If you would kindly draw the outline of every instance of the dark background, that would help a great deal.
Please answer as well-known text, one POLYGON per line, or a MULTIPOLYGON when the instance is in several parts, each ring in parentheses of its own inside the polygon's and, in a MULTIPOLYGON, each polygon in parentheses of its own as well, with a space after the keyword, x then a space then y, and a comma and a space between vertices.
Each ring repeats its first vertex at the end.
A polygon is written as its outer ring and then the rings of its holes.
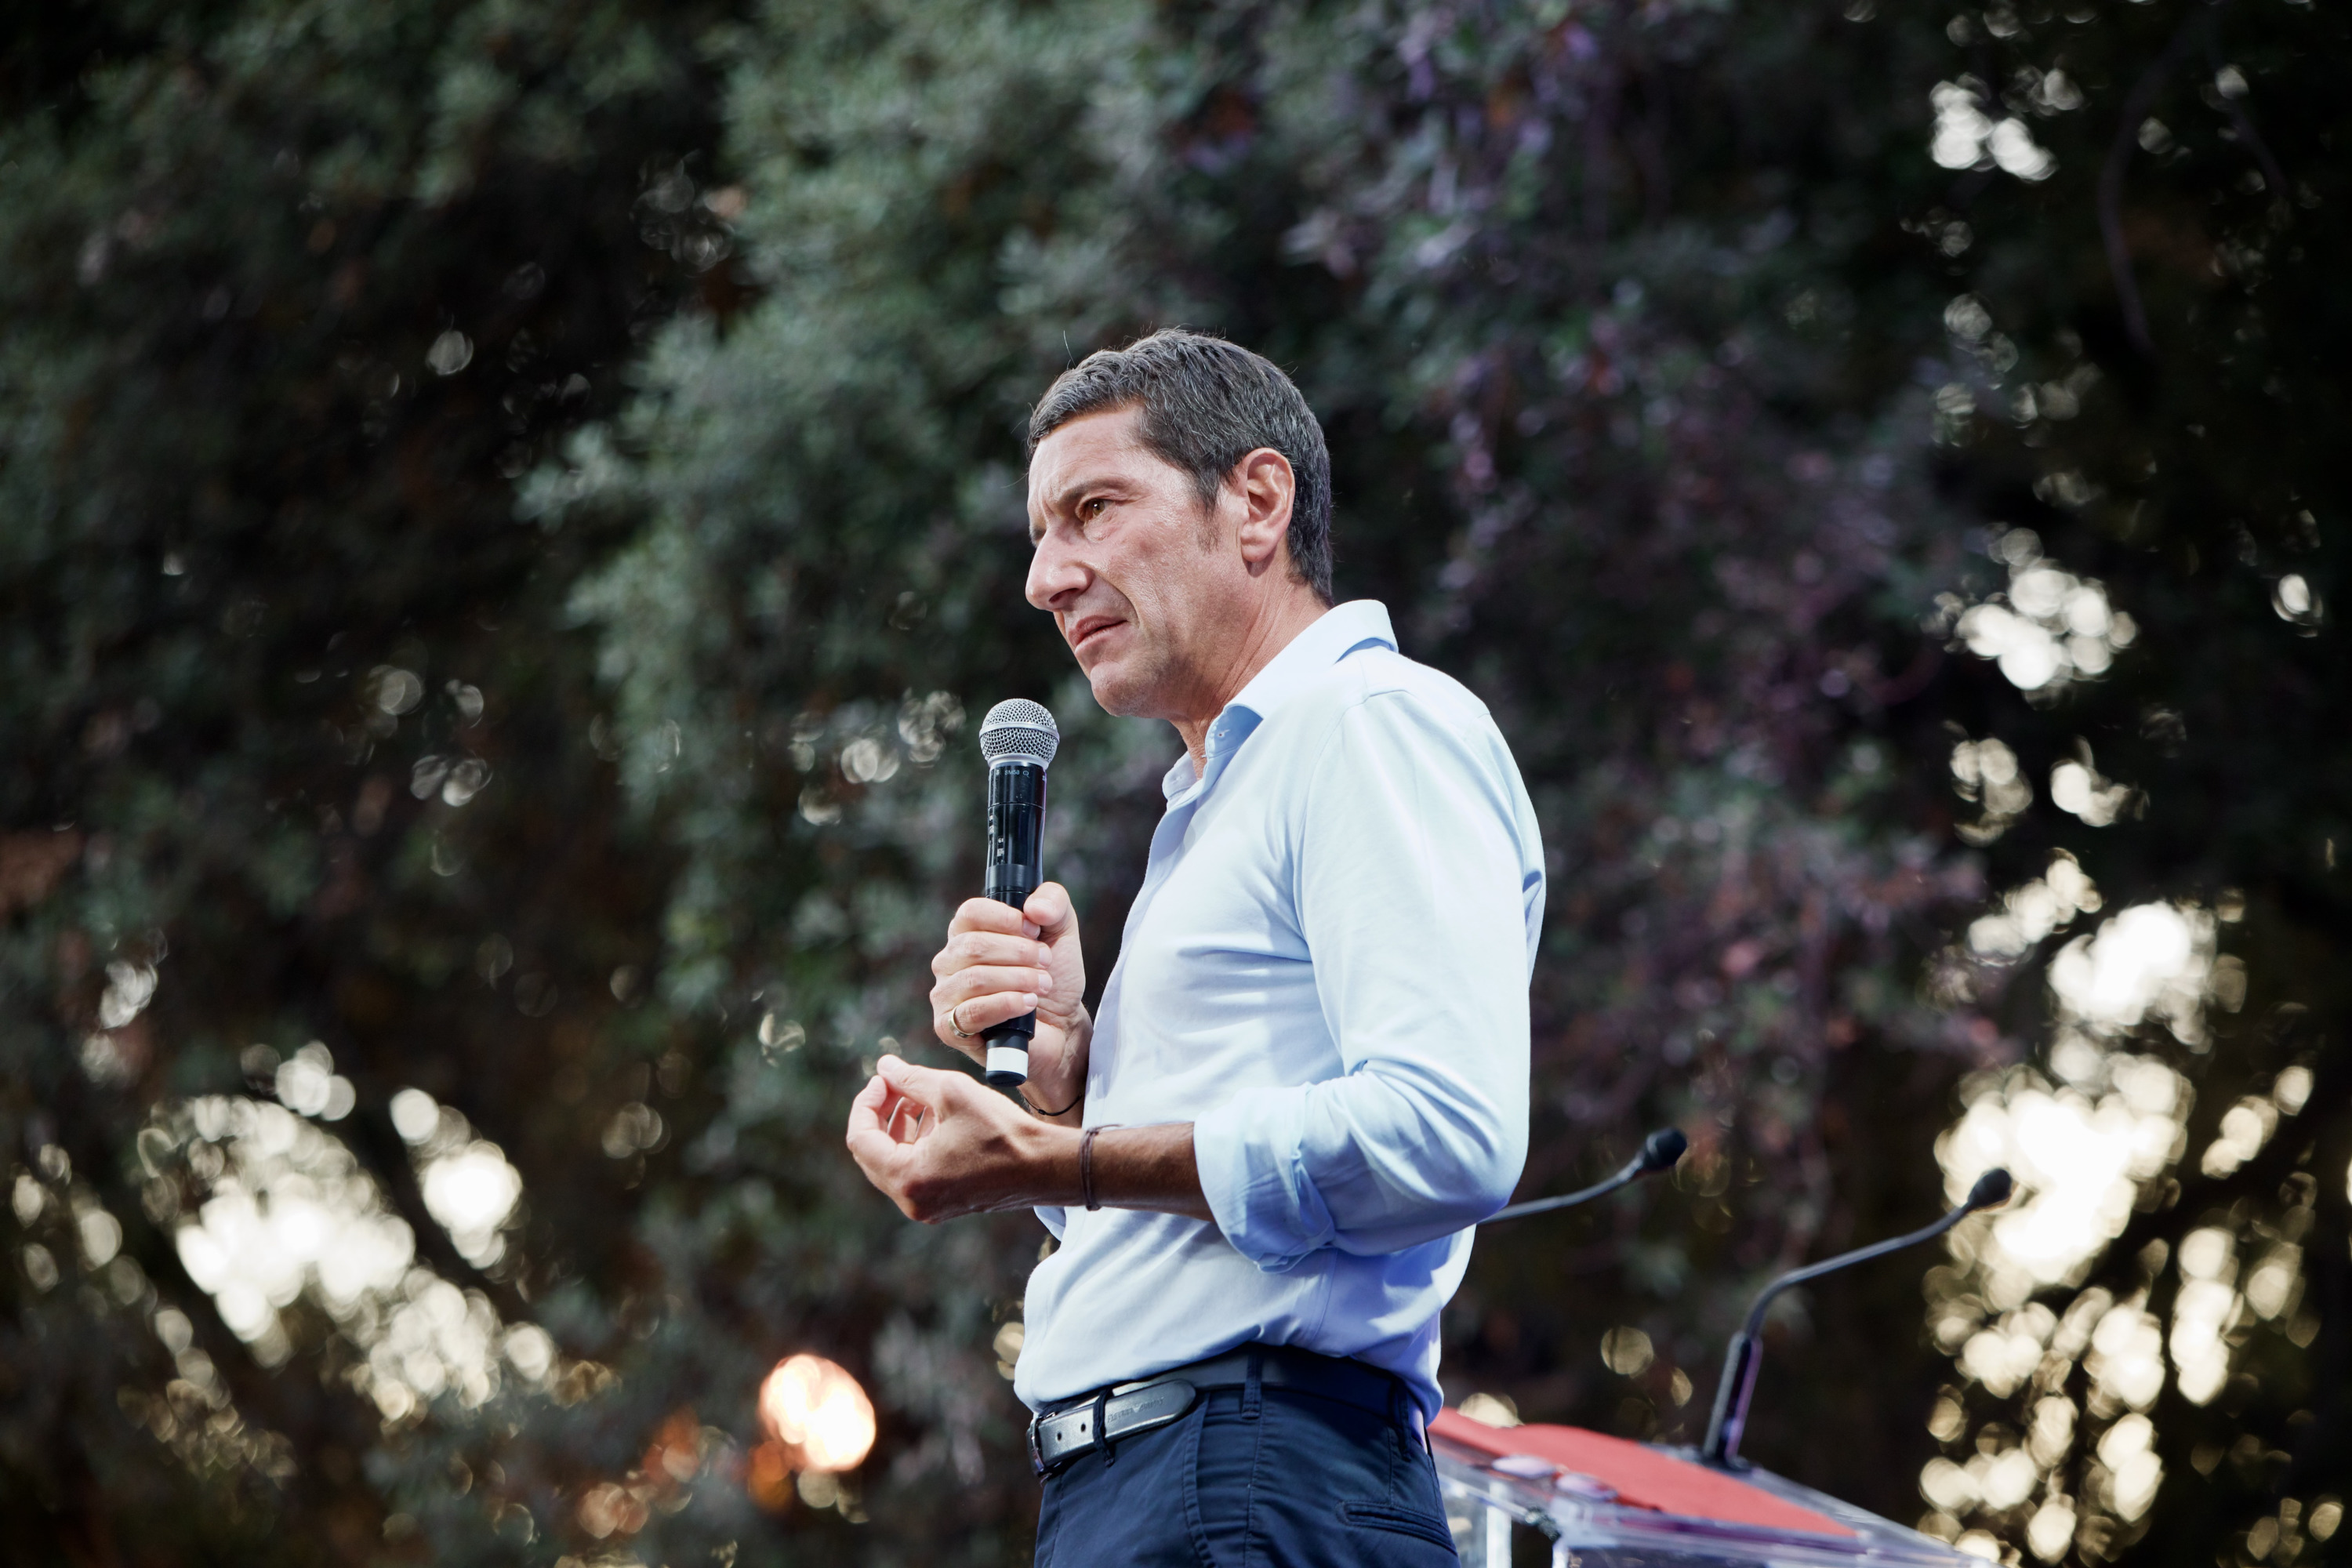
POLYGON ((1172 742, 1094 710, 1045 620, 1021 605, 1023 416, 1066 363, 1163 322, 1226 331, 1291 369, 1331 434, 1341 595, 1385 599, 1406 644, 1492 705, 1536 797, 1554 873, 1537 1000, 1535 1195, 1596 1179, 1666 1121, 1695 1143, 1670 1187, 1486 1236, 1446 1326, 1448 1389, 1618 1433, 1695 1441, 1729 1327, 1771 1272, 1924 1222, 1990 1156, 1952 1129, 2016 1127, 2031 1205, 2082 1174, 2096 1116, 2147 1141, 2046 1279, 2020 1274, 1990 1230, 1819 1287, 1773 1320, 1752 1458, 2011 1562, 2340 1562, 2352 1324, 2346 964, 2352 747, 2347 737, 2345 23, 2310 3, 1734 6, 1697 3, 891 5, 96 0, 13 16, 0 49, 0 1105, 12 1184, 0 1303, 0 1498, 26 1562, 1014 1563, 1036 1507, 1004 1370, 1040 1232, 1027 1217, 910 1227, 848 1165, 838 1127, 872 1057, 925 1034, 925 959, 977 869, 975 719, 1004 694, 1048 698, 1066 729, 1050 837, 1107 976, 1172 742), (841 1361, 874 1395, 880 1439, 856 1475, 797 1487, 756 1465, 758 1380, 796 1350, 841 1361), (415 1261, 360 1290, 314 1267, 240 1296, 180 1231, 319 1202, 335 1235, 410 1234, 415 1261), (2084 1010, 2062 955, 2132 957, 2137 909, 2183 932, 2169 1004, 2084 1010), (467 1235, 434 1173, 466 1152, 522 1192, 467 1235), (2106 608, 2034 611, 2052 570, 2106 608), (443 1110, 396 1126, 404 1088, 443 1110))

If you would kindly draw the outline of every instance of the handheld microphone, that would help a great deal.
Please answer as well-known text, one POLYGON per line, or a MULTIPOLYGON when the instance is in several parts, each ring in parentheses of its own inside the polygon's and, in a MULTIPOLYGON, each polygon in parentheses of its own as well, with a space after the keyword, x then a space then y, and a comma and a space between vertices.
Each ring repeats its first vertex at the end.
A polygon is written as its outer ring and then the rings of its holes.
POLYGON ((1510 1205, 1487 1217, 1487 1223, 1580 1205, 1612 1193, 1643 1176, 1674 1167, 1687 1148, 1687 1138, 1677 1129, 1666 1128, 1650 1133, 1640 1152, 1610 1179, 1571 1194, 1510 1205))
POLYGON ((2013 1190, 2013 1180, 2007 1170, 1994 1167, 1979 1176, 1961 1204, 1932 1224, 1915 1232, 1843 1254, 1786 1274, 1769 1283, 1755 1299, 1743 1327, 1729 1344, 1701 1458, 1709 1465, 1723 1468, 1742 1468, 1737 1454, 1760 1365, 1761 1333, 1768 1307, 1776 1297, 1791 1287, 1940 1236, 1971 1213, 2006 1204, 2013 1190))
MULTIPOLYGON (((1046 794, 1046 771, 1058 747, 1058 730, 1049 710, 1035 702, 1015 699, 1001 701, 989 710, 979 731, 980 748, 990 765, 984 895, 1018 909, 1042 881, 1042 830, 1046 794)), ((1026 1081, 1028 1047, 1035 1030, 1034 1012, 983 1029, 986 1082, 1003 1090, 1015 1090, 1026 1081)))

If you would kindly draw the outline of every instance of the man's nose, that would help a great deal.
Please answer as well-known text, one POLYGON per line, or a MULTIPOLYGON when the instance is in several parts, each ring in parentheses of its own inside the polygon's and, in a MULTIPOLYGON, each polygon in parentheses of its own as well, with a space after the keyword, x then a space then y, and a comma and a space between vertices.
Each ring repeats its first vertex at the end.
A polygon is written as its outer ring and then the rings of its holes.
POLYGON ((1054 610, 1058 600, 1083 590, 1090 579, 1090 573, 1068 548, 1049 534, 1034 550, 1025 583, 1025 600, 1039 610, 1054 610))

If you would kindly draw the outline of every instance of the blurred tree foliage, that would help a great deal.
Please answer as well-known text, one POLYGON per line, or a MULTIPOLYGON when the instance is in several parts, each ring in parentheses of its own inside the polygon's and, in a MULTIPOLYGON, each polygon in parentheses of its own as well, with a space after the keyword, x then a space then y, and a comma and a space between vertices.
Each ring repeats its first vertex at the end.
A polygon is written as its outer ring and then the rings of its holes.
MULTIPOLYGON (((6 742, 0 745, 6 1112, 16 1186, 0 1472, 28 1562, 360 1560, 386 1547, 386 1516, 457 1507, 446 1459, 481 1433, 386 1446, 377 1413, 340 1378, 348 1350, 321 1311, 289 1302, 290 1363, 261 1365, 184 1276, 173 1217, 205 1196, 204 1173, 142 1158, 137 1136, 184 1095, 269 1089, 278 1057, 321 1040, 360 1102, 336 1129, 413 1230, 423 1262, 519 1316, 539 1278, 480 1275, 431 1218, 386 1101, 412 1083, 465 1108, 525 1166, 551 1273, 589 1277, 613 1313, 648 1276, 628 1237, 606 1223, 620 1179, 580 1130, 662 1046, 651 1017, 614 1018, 611 970, 656 958, 669 858, 624 839, 593 741, 593 649, 561 626, 570 580, 615 542, 583 528, 552 539, 514 522, 512 484, 557 433, 620 401, 640 337, 691 294, 723 305, 727 284, 646 245, 678 162, 713 144, 716 74, 697 42, 728 15, 716 5, 133 5, 45 8, 12 23, 5 79, 5 341, 0 358, 6 742), (460 813, 419 754, 463 759, 488 786, 460 813), (159 1342, 152 1314, 176 1302, 194 1342, 159 1342)), ((493 1542, 469 1506, 439 1526, 478 1555, 493 1542)))
POLYGON ((2187 1130, 2066 1277, 2016 1294, 1972 1253, 1928 1274, 1895 1263, 1820 1288, 1774 1339, 1750 1455, 1903 1520, 1920 1518, 1923 1461, 1978 1468, 1929 1518, 2043 1558, 2303 1561, 2352 1453, 2344 917, 2347 778, 2342 423, 2342 21, 2310 6, 2157 5, 1925 14, 1653 4, 698 6, 118 2, 26 23, 5 47, 0 574, 0 1002, 12 1200, 0 1482, 37 1555, 66 1561, 1018 1561, 1035 1506, 1004 1373, 1040 1233, 1027 1218, 908 1227, 840 1155, 843 1107, 877 1051, 924 1037, 924 958, 977 871, 969 713, 1015 692, 1049 697, 1066 731, 1050 832, 1107 976, 1171 741, 1096 712, 1046 622, 1021 604, 1023 415, 1064 363, 1161 321, 1221 330, 1290 365, 1332 435, 1342 594, 1386 599, 1411 653, 1460 674, 1496 709, 1543 815, 1556 879, 1538 983, 1538 1137, 1525 1191, 1563 1190, 1671 1119, 1696 1141, 1674 1191, 1487 1237, 1447 1327, 1449 1386, 1509 1394, 1527 1415, 1691 1440, 1746 1293, 1776 1268, 1919 1222, 1941 1199, 1937 1139, 1963 1110, 2046 1091, 2097 1102, 2123 1060, 2165 1063, 2187 1130), (373 1296, 318 1266, 257 1305, 178 1232, 264 1185, 273 1206, 333 1194, 414 1238, 414 1268, 373 1296), (2119 1402, 2063 1329, 2099 1301, 2173 1323, 2214 1234, 2288 1284, 2222 1290, 2228 1380, 2119 1402), (2053 1030, 2066 944, 2151 905, 2219 941, 2182 1011, 2053 1030), (875 1394, 881 1436, 857 1477, 793 1488, 758 1447, 757 1380, 795 1350, 839 1359, 875 1394), (463 1158, 520 1173, 521 1206, 445 1226, 463 1158), (2148 1511, 2121 1437, 2145 1404, 2162 1479, 2148 1511), (2032 1336, 2031 1376, 1987 1373, 1977 1339, 2032 1336), (2030 1496, 1982 1479, 2034 1443, 2030 1496), (2067 863, 2099 889, 2050 913, 2067 863))

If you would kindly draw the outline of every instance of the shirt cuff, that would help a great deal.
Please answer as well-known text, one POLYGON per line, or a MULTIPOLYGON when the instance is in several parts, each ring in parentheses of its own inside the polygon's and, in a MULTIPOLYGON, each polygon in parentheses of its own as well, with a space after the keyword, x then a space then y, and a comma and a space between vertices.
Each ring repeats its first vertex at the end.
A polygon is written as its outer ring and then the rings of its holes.
POLYGON ((1193 1131, 1194 1157, 1202 1189, 1213 1215, 1229 1244, 1263 1271, 1284 1272, 1334 1241, 1336 1231, 1330 1215, 1304 1166, 1303 1149, 1309 1086, 1240 1094, 1196 1121, 1193 1131))

